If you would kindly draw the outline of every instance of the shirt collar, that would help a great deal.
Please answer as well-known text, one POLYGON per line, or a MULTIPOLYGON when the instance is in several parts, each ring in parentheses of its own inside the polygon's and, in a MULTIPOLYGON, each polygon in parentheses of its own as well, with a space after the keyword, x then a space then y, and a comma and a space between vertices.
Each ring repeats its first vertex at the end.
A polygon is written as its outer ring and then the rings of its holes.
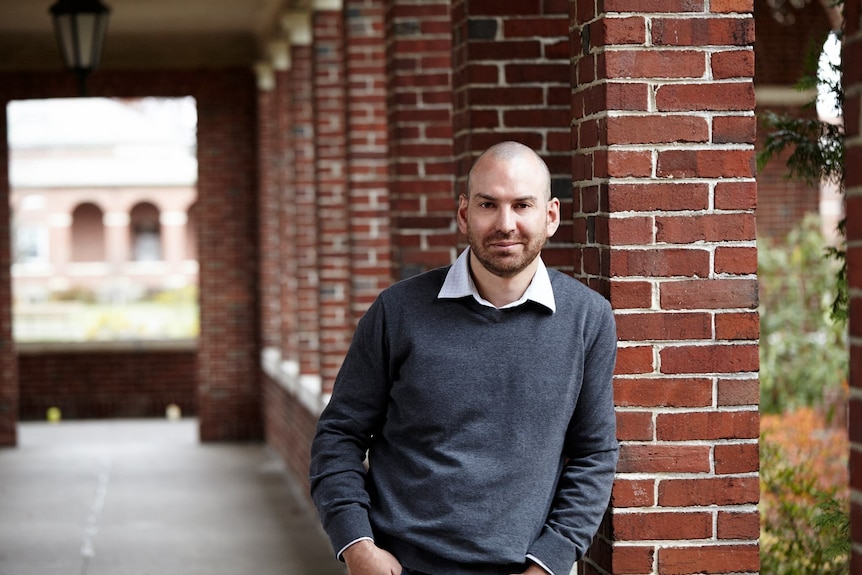
MULTIPOLYGON (((438 294, 438 299, 459 299, 464 297, 471 296, 480 304, 491 307, 496 307, 480 296, 470 273, 469 268, 469 248, 466 248, 460 255, 448 271, 444 282, 438 294)), ((529 300, 548 308, 552 313, 556 310, 554 294, 547 269, 539 255, 537 269, 526 291, 520 299, 500 308, 504 309, 518 306, 529 300)))

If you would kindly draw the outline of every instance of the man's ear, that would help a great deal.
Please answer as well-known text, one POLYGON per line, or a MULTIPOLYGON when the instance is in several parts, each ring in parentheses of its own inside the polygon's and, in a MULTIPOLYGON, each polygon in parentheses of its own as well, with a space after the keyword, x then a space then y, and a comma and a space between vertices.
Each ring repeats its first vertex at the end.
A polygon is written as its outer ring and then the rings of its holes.
POLYGON ((558 198, 554 197, 548 201, 547 223, 546 228, 548 237, 553 236, 557 230, 560 224, 560 202, 558 198))
POLYGON ((467 232, 467 217, 466 213, 469 201, 465 194, 461 194, 459 197, 457 213, 457 221, 459 229, 461 233, 466 234, 467 232))

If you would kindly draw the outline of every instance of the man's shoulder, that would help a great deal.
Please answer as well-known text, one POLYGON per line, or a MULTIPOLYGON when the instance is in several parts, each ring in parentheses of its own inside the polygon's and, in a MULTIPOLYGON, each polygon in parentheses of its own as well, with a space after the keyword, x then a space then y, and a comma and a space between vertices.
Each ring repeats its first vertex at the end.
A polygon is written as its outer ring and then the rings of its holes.
POLYGON ((578 279, 557 270, 552 269, 548 269, 549 278, 554 292, 555 298, 559 302, 568 300, 582 306, 586 303, 590 306, 604 307, 610 305, 606 298, 598 292, 589 287, 578 279))
POLYGON ((380 297, 387 299, 415 298, 428 294, 436 297, 444 282, 447 272, 451 266, 446 266, 419 273, 410 277, 402 279, 387 287, 381 292, 380 297))

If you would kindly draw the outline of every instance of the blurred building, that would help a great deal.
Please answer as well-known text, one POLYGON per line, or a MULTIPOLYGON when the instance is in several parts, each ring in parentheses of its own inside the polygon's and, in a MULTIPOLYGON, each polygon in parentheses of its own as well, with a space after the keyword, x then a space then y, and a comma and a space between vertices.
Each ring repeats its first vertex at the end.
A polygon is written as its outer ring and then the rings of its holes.
POLYGON ((197 172, 194 101, 187 99, 61 99, 12 102, 9 106, 10 173, 13 245, 13 295, 18 304, 80 298, 119 303, 137 300, 150 293, 193 286, 197 284, 197 257, 195 215, 197 172))

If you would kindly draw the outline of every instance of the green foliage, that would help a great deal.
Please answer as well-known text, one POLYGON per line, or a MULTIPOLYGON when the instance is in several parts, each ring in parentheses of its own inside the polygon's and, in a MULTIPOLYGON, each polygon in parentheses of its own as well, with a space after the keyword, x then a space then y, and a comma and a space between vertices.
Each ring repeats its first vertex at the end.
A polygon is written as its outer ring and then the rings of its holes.
MULTIPOLYGON (((819 186, 821 182, 829 182, 837 184, 841 193, 845 192, 844 181, 845 147, 843 125, 822 121, 818 118, 801 118, 767 112, 763 116, 763 124, 767 131, 764 146, 757 154, 758 169, 762 169, 773 159, 789 153, 786 159, 787 178, 803 181, 812 186, 819 186)), ((823 41, 814 50, 810 50, 805 65, 805 74, 795 87, 802 91, 820 88, 833 97, 839 110, 844 110, 844 93, 841 81, 841 65, 831 62, 827 63, 827 73, 819 73, 820 57, 823 41)), ((831 307, 832 317, 837 321, 846 322, 849 314, 849 304, 846 259, 846 250, 842 242, 841 246, 825 248, 823 256, 837 261, 839 265, 836 270, 837 287, 834 291, 831 307)), ((845 219, 838 226, 839 234, 844 238, 845 219)), ((815 108, 816 98, 805 107, 815 108)))
POLYGON ((831 319, 831 303, 839 286, 839 262, 822 256, 823 238, 819 230, 819 219, 810 215, 788 235, 785 244, 762 240, 758 241, 758 271, 760 286, 761 341, 760 346, 761 372, 761 411, 768 413, 780 413, 802 406, 821 405, 825 393, 839 390, 848 377, 848 344, 845 324, 831 319))
POLYGON ((849 575, 850 540, 849 525, 849 500, 845 490, 833 485, 823 485, 817 480, 818 474, 811 459, 791 464, 782 446, 765 435, 761 439, 761 490, 763 494, 761 502, 761 575, 849 575))

